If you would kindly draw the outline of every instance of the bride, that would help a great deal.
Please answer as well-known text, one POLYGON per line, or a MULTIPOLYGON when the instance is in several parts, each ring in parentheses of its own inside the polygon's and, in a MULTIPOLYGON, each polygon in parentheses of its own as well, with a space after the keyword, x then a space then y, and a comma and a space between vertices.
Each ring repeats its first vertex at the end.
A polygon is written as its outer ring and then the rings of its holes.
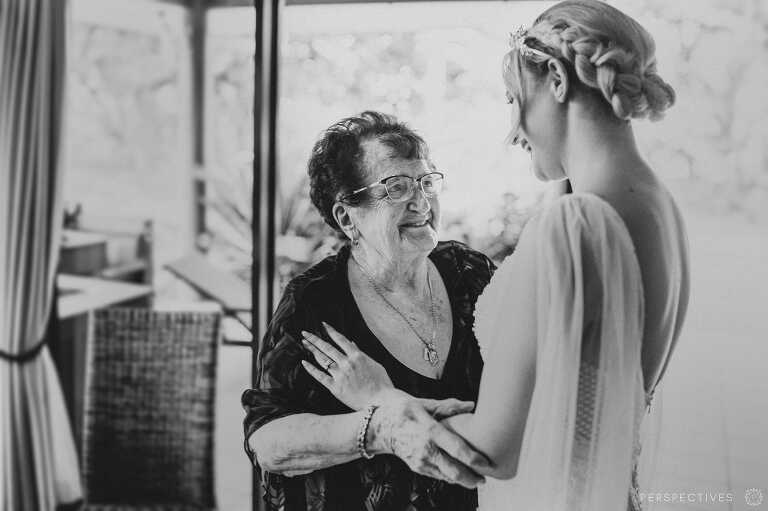
MULTIPOLYGON (((446 422, 494 463, 484 475, 508 481, 490 483, 480 490, 480 509, 570 510, 609 511, 641 508, 637 484, 640 426, 679 337, 689 297, 689 266, 683 220, 671 196, 639 153, 630 119, 657 119, 675 101, 674 91, 657 75, 653 39, 634 19, 598 0, 566 0, 545 11, 528 30, 521 29, 512 36, 512 49, 504 58, 503 73, 513 119, 512 142, 530 153, 534 173, 542 180, 569 179, 574 192, 555 201, 526 224, 515 253, 502 264, 476 305, 476 330, 485 364, 475 413, 453 417, 446 422)), ((356 353, 353 364, 345 363, 321 380, 340 400, 379 404, 397 394, 386 380, 374 385, 356 380, 360 374, 382 374, 368 370, 376 363, 356 353)), ((337 357, 356 348, 340 334, 328 329, 338 348, 337 357)), ((330 347, 319 338, 306 334, 320 349, 330 347)))

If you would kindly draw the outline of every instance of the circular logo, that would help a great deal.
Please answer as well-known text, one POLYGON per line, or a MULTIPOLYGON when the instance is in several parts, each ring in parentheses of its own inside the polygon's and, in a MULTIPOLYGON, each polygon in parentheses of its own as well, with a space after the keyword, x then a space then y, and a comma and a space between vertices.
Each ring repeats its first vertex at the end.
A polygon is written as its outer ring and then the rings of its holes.
POLYGON ((752 506, 758 506, 763 502, 764 498, 763 494, 761 490, 757 488, 751 488, 745 491, 745 500, 747 505, 752 506))

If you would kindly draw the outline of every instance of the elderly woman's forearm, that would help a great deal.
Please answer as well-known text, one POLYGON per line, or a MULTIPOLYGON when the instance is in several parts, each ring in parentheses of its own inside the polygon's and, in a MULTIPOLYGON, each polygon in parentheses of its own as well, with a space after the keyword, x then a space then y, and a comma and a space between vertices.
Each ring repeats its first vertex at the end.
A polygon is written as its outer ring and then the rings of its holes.
POLYGON ((288 416, 269 422, 253 433, 249 439, 249 444, 256 456, 256 460, 262 468, 268 471, 288 475, 294 475, 330 467, 351 461, 359 457, 357 446, 357 436, 362 420, 364 412, 325 416, 305 413, 288 416))

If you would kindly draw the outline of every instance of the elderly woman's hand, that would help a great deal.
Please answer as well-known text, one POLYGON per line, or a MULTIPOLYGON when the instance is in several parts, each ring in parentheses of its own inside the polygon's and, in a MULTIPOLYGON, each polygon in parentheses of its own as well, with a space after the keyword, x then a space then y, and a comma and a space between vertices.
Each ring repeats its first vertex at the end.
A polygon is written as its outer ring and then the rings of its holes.
POLYGON ((415 398, 394 388, 390 379, 383 367, 364 353, 345 337, 328 325, 323 324, 339 349, 308 332, 302 332, 305 346, 311 351, 319 365, 328 368, 326 373, 307 362, 303 363, 308 372, 335 395, 340 400, 355 410, 360 410, 373 403, 379 407, 374 414, 369 432, 371 453, 390 453, 402 458, 414 472, 473 488, 484 481, 477 471, 486 471, 489 466, 488 459, 438 421, 460 414, 470 413, 474 408, 474 403, 452 399, 440 400, 415 398))
POLYGON ((354 410, 361 410, 370 404, 378 404, 380 394, 393 390, 392 382, 383 366, 366 355, 352 342, 329 325, 323 323, 327 331, 339 348, 339 350, 319 337, 306 331, 302 332, 304 345, 313 355, 317 362, 325 371, 318 369, 308 362, 301 362, 309 374, 333 393, 335 397, 354 410))
POLYGON ((484 483, 485 479, 479 472, 488 472, 491 467, 489 460, 481 453, 468 444, 463 438, 435 420, 435 409, 430 406, 445 402, 414 399, 401 391, 393 391, 387 394, 387 398, 374 413, 370 426, 369 439, 370 450, 374 453, 391 453, 404 460, 413 471, 427 476, 472 488, 484 483))
MULTIPOLYGON (((354 410, 360 411, 370 404, 379 404, 387 399, 387 394, 395 390, 386 370, 377 362, 368 356, 342 334, 326 323, 322 323, 341 351, 312 333, 303 331, 303 343, 312 354, 319 365, 328 368, 325 372, 304 361, 302 363, 311 376, 333 393, 335 397, 354 410)), ((473 402, 450 399, 438 400, 423 398, 412 398, 420 403, 422 407, 436 419, 441 420, 460 414, 471 413, 475 407, 473 402)))

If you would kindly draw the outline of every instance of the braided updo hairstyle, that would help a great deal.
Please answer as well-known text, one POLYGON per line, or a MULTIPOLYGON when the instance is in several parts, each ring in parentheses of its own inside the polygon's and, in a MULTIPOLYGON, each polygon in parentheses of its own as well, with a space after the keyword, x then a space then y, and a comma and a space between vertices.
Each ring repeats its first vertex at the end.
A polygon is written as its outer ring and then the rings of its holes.
MULTIPOLYGON (((648 118, 652 120, 660 119, 665 111, 675 103, 675 91, 657 73, 654 42, 652 36, 636 21, 612 6, 597 0, 564 0, 545 11, 526 34, 525 45, 561 59, 579 82, 589 88, 594 89, 610 104, 614 113, 619 119, 648 118)), ((523 66, 543 73, 546 69, 547 58, 531 53, 525 55, 512 51, 505 57, 505 80, 511 80, 508 75, 523 66)))

